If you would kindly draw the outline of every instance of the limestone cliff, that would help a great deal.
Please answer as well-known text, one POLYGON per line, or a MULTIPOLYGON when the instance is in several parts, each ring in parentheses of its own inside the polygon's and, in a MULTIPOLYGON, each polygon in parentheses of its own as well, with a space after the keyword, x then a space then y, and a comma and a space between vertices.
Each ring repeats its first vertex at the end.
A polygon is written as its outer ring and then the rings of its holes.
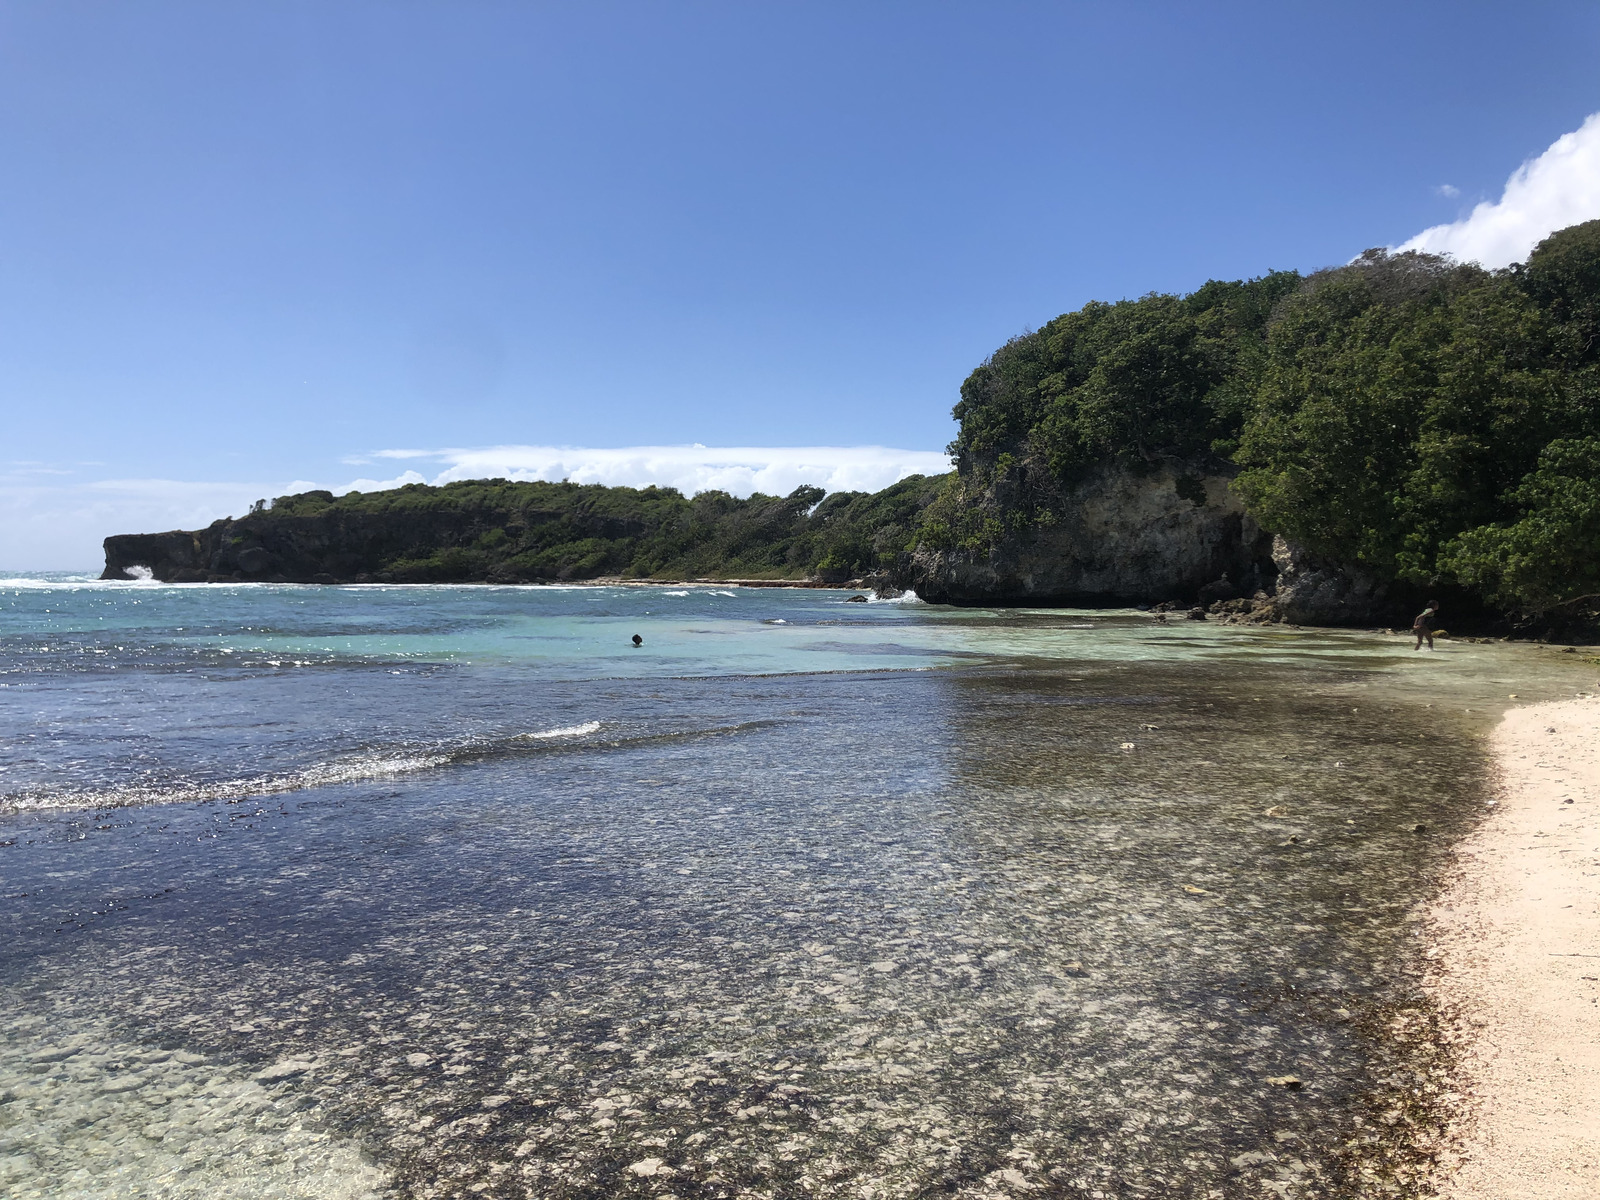
POLYGON ((994 462, 969 462, 943 502, 945 513, 931 512, 921 543, 898 565, 893 582, 936 604, 1154 604, 1207 605, 1240 600, 1226 607, 1251 618, 1307 624, 1356 624, 1384 619, 1391 597, 1375 581, 1320 560, 1257 525, 1231 486, 1232 468, 1218 459, 1107 461, 1067 483, 1031 461, 1003 456, 994 462))
POLYGON ((1232 488, 1230 466, 1216 457, 1111 459, 1065 481, 1029 458, 1003 454, 989 461, 972 457, 954 479, 907 480, 873 496, 802 490, 787 498, 680 497, 675 493, 481 481, 340 498, 322 492, 280 498, 273 506, 199 530, 107 537, 105 579, 149 573, 165 582, 530 582, 626 575, 638 578, 754 577, 835 582, 871 576, 883 588, 911 588, 930 603, 1220 606, 1236 619, 1349 625, 1394 619, 1389 592, 1369 578, 1319 559, 1260 528, 1232 488))
POLYGON ((924 540, 901 571, 907 582, 926 601, 953 603, 1130 603, 1249 596, 1269 585, 1276 572, 1271 555, 1271 536, 1262 532, 1229 488, 1227 478, 1174 460, 1134 467, 1106 463, 1069 487, 1024 462, 990 473, 971 472, 958 483, 966 528, 989 531, 939 547, 937 537, 924 540))

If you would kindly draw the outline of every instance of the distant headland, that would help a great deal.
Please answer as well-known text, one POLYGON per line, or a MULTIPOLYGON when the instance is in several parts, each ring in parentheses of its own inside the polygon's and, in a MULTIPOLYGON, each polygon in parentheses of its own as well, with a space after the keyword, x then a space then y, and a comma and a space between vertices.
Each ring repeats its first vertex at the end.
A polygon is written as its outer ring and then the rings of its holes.
POLYGON ((147 571, 163 581, 542 583, 612 577, 648 581, 742 578, 913 589, 926 600, 962 604, 1172 604, 1238 620, 1361 625, 1406 619, 1427 596, 1439 596, 1452 623, 1494 632, 1594 637, 1600 617, 1600 220, 1553 233, 1522 263, 1498 272, 1425 254, 1371 251, 1345 267, 1206 284, 1194 293, 1088 305, 1002 345, 962 384, 952 474, 910 477, 874 495, 800 487, 784 498, 488 479, 363 494, 299 493, 197 531, 107 537, 105 579, 147 571))

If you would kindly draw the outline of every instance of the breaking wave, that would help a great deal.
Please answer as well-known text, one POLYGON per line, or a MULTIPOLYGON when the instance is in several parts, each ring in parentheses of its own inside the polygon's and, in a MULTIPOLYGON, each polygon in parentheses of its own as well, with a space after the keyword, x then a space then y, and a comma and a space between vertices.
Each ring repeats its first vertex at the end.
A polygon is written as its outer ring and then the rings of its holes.
POLYGON ((753 731, 776 724, 768 719, 692 730, 642 734, 608 739, 592 738, 604 727, 600 721, 428 750, 369 752, 278 774, 258 774, 206 781, 181 778, 76 788, 23 790, 0 796, 0 813, 131 808, 163 804, 220 802, 233 803, 326 786, 370 781, 459 765, 540 754, 615 749, 686 742, 753 731))
POLYGON ((519 735, 522 739, 543 740, 582 736, 598 732, 601 727, 600 721, 591 721, 577 726, 564 727, 519 735))

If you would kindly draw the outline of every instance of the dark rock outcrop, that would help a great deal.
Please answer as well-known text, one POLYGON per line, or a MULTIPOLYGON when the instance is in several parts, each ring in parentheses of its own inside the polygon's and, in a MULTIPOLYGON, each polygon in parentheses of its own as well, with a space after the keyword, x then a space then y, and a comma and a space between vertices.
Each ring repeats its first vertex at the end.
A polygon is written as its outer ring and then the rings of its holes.
POLYGON ((164 533, 119 535, 105 539, 106 566, 101 579, 132 579, 147 574, 165 582, 204 580, 207 574, 205 567, 212 557, 207 535, 211 530, 194 531, 173 531, 164 533))
POLYGON ((1383 617, 1390 612, 1389 588, 1363 571, 1327 562, 1278 536, 1273 539, 1272 556, 1277 572, 1271 603, 1277 617, 1290 623, 1314 625, 1345 625, 1366 623, 1383 617))
POLYGON ((962 476, 969 524, 1004 530, 985 546, 934 549, 923 543, 901 563, 894 582, 931 602, 959 604, 1160 604, 1209 606, 1236 619, 1316 625, 1366 624, 1393 616, 1390 590, 1370 576, 1320 558, 1259 527, 1231 487, 1232 471, 1225 463, 1165 459, 1150 463, 1106 463, 1067 487, 1026 462, 999 469, 988 463, 962 476))
POLYGON ((1060 486, 1045 472, 1019 468, 1010 475, 995 475, 981 492, 967 494, 981 516, 992 516, 1007 532, 983 549, 919 547, 898 573, 924 600, 957 604, 1036 603, 1113 604, 1198 599, 1205 590, 1247 595, 1270 585, 1277 571, 1271 556, 1272 538, 1258 527, 1229 486, 1229 477, 1212 466, 1203 471, 1180 461, 1164 461, 1151 465, 1106 464, 1068 488, 1060 486), (1016 513, 1034 514, 1026 523, 1007 519, 1016 513))

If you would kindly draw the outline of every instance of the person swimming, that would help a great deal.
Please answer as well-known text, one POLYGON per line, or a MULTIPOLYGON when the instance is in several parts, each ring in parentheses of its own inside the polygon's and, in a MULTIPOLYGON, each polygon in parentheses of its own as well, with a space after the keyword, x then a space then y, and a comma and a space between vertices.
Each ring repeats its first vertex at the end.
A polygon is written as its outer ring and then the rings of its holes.
POLYGON ((632 636, 632 644, 636 647, 642 646, 643 642, 641 635, 636 634, 632 636))

